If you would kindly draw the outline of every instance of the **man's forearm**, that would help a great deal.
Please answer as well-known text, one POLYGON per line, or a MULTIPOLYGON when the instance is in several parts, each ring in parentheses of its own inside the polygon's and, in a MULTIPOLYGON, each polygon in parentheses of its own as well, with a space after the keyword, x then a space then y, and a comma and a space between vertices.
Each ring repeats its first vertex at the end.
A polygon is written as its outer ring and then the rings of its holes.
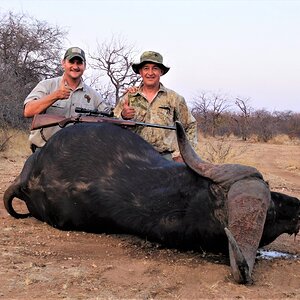
POLYGON ((25 105, 23 113, 24 117, 32 117, 36 114, 39 114, 43 112, 48 108, 54 103, 58 100, 55 95, 55 93, 52 93, 40 99, 32 100, 25 105))

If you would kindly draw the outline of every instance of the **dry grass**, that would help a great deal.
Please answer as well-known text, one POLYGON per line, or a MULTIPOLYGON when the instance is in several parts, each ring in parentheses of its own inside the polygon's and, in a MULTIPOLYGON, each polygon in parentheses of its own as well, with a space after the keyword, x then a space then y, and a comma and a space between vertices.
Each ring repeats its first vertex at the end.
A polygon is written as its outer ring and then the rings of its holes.
MULTIPOLYGON (((297 155, 299 149, 300 141, 299 139, 291 139, 286 135, 279 135, 267 143, 260 143, 256 142, 254 137, 248 141, 245 142, 233 136, 227 138, 221 137, 214 138, 210 137, 205 138, 199 134, 198 141, 198 147, 196 150, 200 157, 207 161, 214 163, 237 163, 254 166, 260 168, 260 162, 263 157, 264 161, 267 158, 269 151, 273 151, 278 148, 278 158, 275 157, 273 163, 278 165, 282 169, 292 172, 299 173, 300 169, 300 160, 297 155), (280 158, 284 155, 284 159, 280 158)), ((1 156, 8 156, 12 158, 22 157, 23 158, 31 154, 28 139, 29 132, 11 129, 6 132, 6 137, 10 137, 5 146, 4 152, 0 150, 1 156)))
POLYGON ((14 129, 10 129, 4 133, 0 134, 1 139, 4 135, 4 134, 9 137, 10 137, 3 150, 4 151, 0 151, 3 155, 8 155, 12 157, 15 156, 27 156, 31 153, 28 140, 29 133, 25 131, 22 131, 14 129))
POLYGON ((253 135, 248 139, 248 142, 255 143, 269 144, 282 145, 300 145, 300 139, 298 138, 292 138, 285 134, 281 134, 277 135, 272 138, 267 142, 266 143, 259 141, 258 137, 253 135))
POLYGON ((6 148, 7 150, 7 146, 10 139, 12 137, 7 130, 0 128, 0 152, 5 151, 6 148))
POLYGON ((247 149, 247 145, 244 143, 239 141, 235 139, 229 139, 222 137, 218 138, 209 138, 203 139, 199 142, 197 152, 201 158, 212 163, 216 163, 220 164, 225 163, 231 163, 237 160, 237 158, 244 154, 247 149))
MULTIPOLYGON (((247 141, 243 141, 240 139, 233 136, 227 137, 214 137, 216 138, 209 137, 205 138, 199 134, 198 139, 198 147, 196 150, 200 157, 205 160, 214 163, 238 163, 250 165, 256 165, 255 159, 258 149, 266 150, 265 153, 267 156, 267 148, 278 145, 279 146, 296 147, 296 150, 300 144, 300 139, 292 139, 285 135, 279 135, 270 140, 268 143, 258 142, 257 138, 253 136, 247 141)), ((290 156, 285 156, 285 159, 280 161, 285 165, 283 167, 292 171, 300 169, 300 160, 290 156)), ((279 151, 278 155, 280 155, 279 151)))
POLYGON ((285 145, 300 145, 300 139, 295 138, 291 138, 288 136, 283 134, 273 137, 269 142, 270 144, 285 145))

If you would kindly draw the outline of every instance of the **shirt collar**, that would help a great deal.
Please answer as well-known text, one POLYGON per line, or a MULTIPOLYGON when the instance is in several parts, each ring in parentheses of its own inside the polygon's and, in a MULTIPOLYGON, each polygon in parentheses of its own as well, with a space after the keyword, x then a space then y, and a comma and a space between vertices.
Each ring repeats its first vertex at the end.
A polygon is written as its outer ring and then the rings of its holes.
MULTIPOLYGON (((142 87, 144 86, 143 81, 139 86, 137 92, 133 94, 135 96, 139 94, 140 95, 142 95, 142 87)), ((167 92, 167 90, 161 82, 159 88, 158 92, 167 92)))
MULTIPOLYGON (((86 89, 86 85, 83 80, 82 77, 80 81, 80 82, 76 89, 74 90, 78 90, 82 89, 84 91, 88 90, 86 89)), ((61 81, 63 77, 64 76, 61 76, 61 81)))
POLYGON ((76 89, 76 90, 81 89, 84 91, 86 91, 86 86, 82 78, 81 79, 81 80, 77 88, 76 89))

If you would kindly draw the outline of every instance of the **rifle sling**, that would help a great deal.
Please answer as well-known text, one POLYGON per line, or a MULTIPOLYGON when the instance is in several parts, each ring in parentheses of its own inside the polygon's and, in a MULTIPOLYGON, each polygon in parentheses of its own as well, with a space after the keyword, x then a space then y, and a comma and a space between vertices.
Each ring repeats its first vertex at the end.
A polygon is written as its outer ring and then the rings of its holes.
POLYGON ((45 128, 41 128, 40 133, 43 140, 43 141, 47 142, 47 140, 44 134, 43 129, 45 128))

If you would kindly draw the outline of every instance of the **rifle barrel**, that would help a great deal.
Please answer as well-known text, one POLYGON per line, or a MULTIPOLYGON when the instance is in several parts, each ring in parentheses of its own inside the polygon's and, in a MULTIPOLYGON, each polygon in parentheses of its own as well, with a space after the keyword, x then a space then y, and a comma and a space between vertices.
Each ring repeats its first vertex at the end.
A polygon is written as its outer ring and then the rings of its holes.
MULTIPOLYGON (((139 122, 132 120, 124 120, 116 118, 112 118, 111 120, 105 120, 108 122, 116 123, 125 125, 132 126, 137 125, 151 127, 160 128, 165 129, 176 130, 176 127, 174 126, 161 125, 157 124, 147 123, 139 122)), ((76 113, 85 113, 89 115, 87 116, 94 116, 92 115, 108 117, 110 118, 113 117, 113 112, 109 113, 97 110, 97 109, 92 110, 84 108, 78 107, 76 107, 75 110, 76 113)), ((81 122, 80 117, 78 121, 81 122)))
POLYGON ((162 128, 163 129, 176 130, 176 127, 174 126, 162 125, 158 124, 148 123, 139 122, 131 121, 133 122, 137 125, 148 127, 162 128))
POLYGON ((138 122, 133 120, 125 120, 116 118, 101 116, 90 116, 92 115, 82 116, 78 115, 77 117, 72 117, 66 118, 61 116, 45 114, 39 114, 34 116, 32 123, 31 130, 50 127, 59 125, 61 128, 65 127, 68 123, 86 123, 84 122, 91 123, 101 123, 103 122, 112 123, 125 126, 141 126, 159 128, 163 129, 176 130, 176 126, 170 126, 157 124, 149 123, 138 122))

